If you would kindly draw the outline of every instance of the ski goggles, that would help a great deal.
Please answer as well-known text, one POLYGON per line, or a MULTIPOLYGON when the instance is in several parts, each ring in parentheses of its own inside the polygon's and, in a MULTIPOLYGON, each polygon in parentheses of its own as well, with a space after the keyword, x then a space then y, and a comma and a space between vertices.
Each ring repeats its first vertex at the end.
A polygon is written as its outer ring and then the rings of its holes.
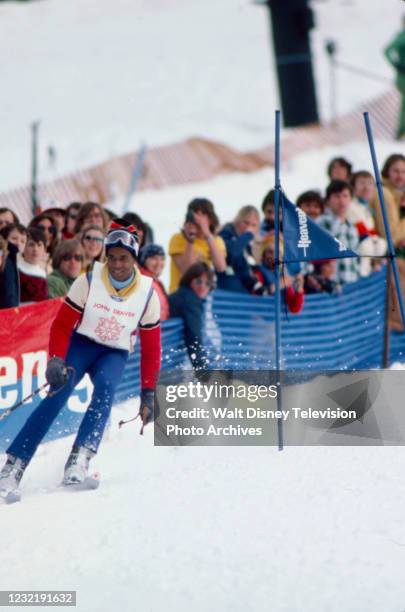
POLYGON ((123 230, 112 230, 107 236, 104 243, 106 248, 120 245, 125 248, 130 249, 136 256, 138 255, 139 245, 138 239, 135 235, 123 230))

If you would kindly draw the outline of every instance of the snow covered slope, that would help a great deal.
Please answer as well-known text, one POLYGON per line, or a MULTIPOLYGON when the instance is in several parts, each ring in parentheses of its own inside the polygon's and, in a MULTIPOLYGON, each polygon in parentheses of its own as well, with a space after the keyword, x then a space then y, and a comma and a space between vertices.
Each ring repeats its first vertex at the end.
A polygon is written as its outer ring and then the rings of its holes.
POLYGON ((138 435, 139 424, 130 424, 118 432, 117 422, 125 414, 135 414, 136 407, 128 404, 114 411, 112 430, 94 463, 102 472, 102 483, 98 491, 74 492, 57 488, 72 438, 44 445, 29 467, 22 485, 23 501, 13 506, 1 506, 1 583, 3 589, 72 589, 78 591, 78 610, 85 612, 131 612, 135 610, 177 612, 244 612, 252 610, 256 612, 392 611, 404 608, 405 523, 404 518, 405 480, 403 474, 405 450, 401 448, 287 448, 282 454, 272 448, 193 448, 153 447, 153 430, 147 427, 144 438, 138 435))
MULTIPOLYGON (((29 176, 29 122, 41 119, 41 180, 98 162, 117 154, 136 149, 143 139, 150 145, 171 142, 197 134, 244 148, 254 148, 273 140, 273 115, 278 98, 272 51, 269 44, 269 23, 266 9, 248 0, 129 0, 43 0, 30 3, 10 2, 0 3, 0 79, 2 86, 0 113, 1 137, 0 190, 28 183, 29 176), (50 143, 58 150, 56 167, 49 167, 45 150, 50 143)), ((338 42, 340 59, 390 78, 392 71, 382 55, 382 49, 399 28, 403 2, 392 1, 388 11, 385 3, 366 0, 319 0, 312 2, 318 26, 312 36, 321 113, 325 119, 329 112, 329 79, 327 62, 323 48, 326 38, 334 38, 338 42)), ((345 112, 386 89, 388 85, 342 72, 339 76, 339 112, 345 112)))

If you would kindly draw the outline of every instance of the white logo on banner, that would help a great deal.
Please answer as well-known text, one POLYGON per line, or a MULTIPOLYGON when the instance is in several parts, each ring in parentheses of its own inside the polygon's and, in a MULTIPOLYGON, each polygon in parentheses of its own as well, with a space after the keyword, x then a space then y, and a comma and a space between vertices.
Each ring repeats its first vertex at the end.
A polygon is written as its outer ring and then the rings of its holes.
POLYGON ((298 216, 299 234, 299 240, 297 244, 297 248, 302 248, 304 252, 304 258, 306 255, 306 249, 310 247, 311 241, 309 237, 308 224, 308 220, 306 215, 300 208, 295 208, 298 216))

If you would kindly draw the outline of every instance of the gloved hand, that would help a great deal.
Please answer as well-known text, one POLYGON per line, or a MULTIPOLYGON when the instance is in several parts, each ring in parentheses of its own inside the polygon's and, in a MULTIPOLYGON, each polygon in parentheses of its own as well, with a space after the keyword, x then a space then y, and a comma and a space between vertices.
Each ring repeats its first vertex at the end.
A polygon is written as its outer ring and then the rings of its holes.
POLYGON ((140 402, 140 413, 143 425, 150 423, 154 418, 154 405, 155 393, 153 389, 142 389, 141 393, 140 402))
POLYGON ((56 387, 60 387, 64 385, 68 379, 68 375, 66 366, 64 360, 59 357, 52 357, 48 362, 45 375, 48 383, 52 386, 56 387))

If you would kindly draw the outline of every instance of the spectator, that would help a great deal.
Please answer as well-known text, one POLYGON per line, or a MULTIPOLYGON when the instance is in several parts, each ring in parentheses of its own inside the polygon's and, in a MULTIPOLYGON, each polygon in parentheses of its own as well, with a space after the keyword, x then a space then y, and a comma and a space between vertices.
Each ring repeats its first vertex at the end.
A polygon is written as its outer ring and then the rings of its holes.
POLYGON ((26 246, 22 257, 18 262, 18 266, 20 275, 21 297, 21 302, 36 302, 48 299, 48 286, 46 274, 42 264, 46 253, 46 238, 44 232, 38 227, 31 227, 28 231, 28 237, 26 246))
POLYGON ((84 227, 81 233, 80 238, 81 244, 84 250, 84 257, 83 270, 87 272, 92 270, 95 261, 104 262, 104 246, 105 234, 99 226, 95 225, 89 225, 84 227))
POLYGON ((184 322, 185 341, 189 357, 192 364, 193 368, 198 370, 205 369, 208 361, 207 352, 204 346, 203 337, 204 304, 209 293, 213 287, 214 277, 214 273, 208 264, 204 262, 197 262, 187 269, 181 278, 179 288, 169 296, 170 317, 181 317, 184 322))
POLYGON ((160 320, 163 321, 169 318, 169 304, 167 294, 162 282, 159 279, 165 264, 165 253, 163 249, 160 245, 149 244, 140 250, 138 261, 139 261, 141 273, 145 275, 153 278, 153 286, 159 298, 160 304, 160 320))
POLYGON ((213 266, 216 272, 224 272, 226 268, 226 250, 225 245, 221 237, 216 235, 219 224, 218 218, 210 201, 202 198, 197 198, 190 202, 182 231, 172 236, 169 245, 169 254, 171 258, 170 283, 169 293, 176 291, 181 277, 192 264, 202 261, 213 266))
POLYGON ((51 260, 53 253, 58 241, 57 238, 57 229, 51 216, 46 213, 41 213, 33 218, 29 224, 28 229, 35 228, 42 230, 45 236, 46 244, 46 251, 45 251, 42 265, 48 274, 52 271, 51 260))
MULTIPOLYGON (((275 292, 275 235, 271 234, 262 242, 262 247, 261 262, 254 267, 254 272, 263 289, 255 292, 262 295, 273 295, 275 292)), ((288 273, 283 268, 280 288, 281 287, 284 299, 290 312, 294 313, 298 313, 302 310, 304 302, 303 281, 302 275, 298 274, 292 279, 288 273)), ((280 237, 279 251, 280 259, 283 257, 283 242, 280 237)))
POLYGON ((233 222, 226 224, 218 234, 224 241, 226 248, 226 259, 227 267, 224 273, 218 274, 218 287, 225 290, 248 293, 252 292, 254 288, 258 283, 256 276, 252 273, 252 268, 256 263, 252 251, 252 242, 258 233, 260 224, 260 215, 258 210, 253 206, 248 205, 241 208, 233 222))
POLYGON ((105 207, 102 208, 107 216, 109 225, 116 217, 116 213, 115 213, 111 210, 105 207))
POLYGON ((154 241, 154 236, 152 228, 145 222, 141 218, 138 214, 132 212, 128 212, 123 215, 123 218, 135 227, 136 227, 140 243, 140 248, 148 244, 152 244, 154 241))
POLYGON ((84 255, 83 247, 78 239, 68 239, 58 244, 53 255, 52 261, 53 269, 52 273, 48 277, 48 289, 50 298, 62 297, 66 295, 74 281, 78 277, 82 270, 84 255))
POLYGON ((275 190, 271 189, 266 195, 263 200, 262 205, 262 210, 264 218, 260 226, 260 235, 264 235, 274 230, 275 220, 275 190))
POLYGON ((327 171, 328 176, 330 181, 337 180, 346 181, 344 182, 350 183, 352 171, 352 165, 349 161, 342 157, 336 157, 331 160, 328 166, 327 171))
MULTIPOLYGON (((387 215, 393 242, 399 251, 405 247, 405 218, 401 218, 401 198, 403 190, 405 187, 405 156, 401 154, 393 154, 388 157, 384 164, 382 171, 383 194, 386 207, 387 215)), ((377 191, 375 191, 370 203, 370 207, 375 219, 376 228, 379 235, 385 237, 384 223, 377 191)))
POLYGON ((337 294, 341 292, 341 286, 334 280, 336 273, 336 260, 330 258, 329 260, 313 261, 313 272, 305 275, 304 280, 304 292, 307 294, 312 294, 326 292, 332 294, 337 294))
POLYGON ((324 205, 322 197, 318 191, 309 190, 299 195, 296 204, 304 213, 314 221, 324 212, 324 205))
MULTIPOLYGON (((351 201, 351 189, 349 184, 341 180, 334 180, 327 186, 326 197, 326 202, 327 208, 324 214, 317 219, 317 223, 324 229, 331 233, 335 238, 343 243, 347 248, 357 252, 359 244, 359 236, 356 227, 348 220, 347 216, 351 201)), ((335 280, 340 284, 351 282, 358 280, 360 271, 358 259, 353 257, 351 258, 343 258, 338 260, 335 280)))
POLYGON ((347 218, 356 228, 358 232, 360 244, 358 249, 359 255, 362 256, 359 263, 361 276, 366 276, 374 270, 380 269, 381 265, 381 257, 386 254, 387 245, 386 240, 377 234, 374 218, 370 208, 370 201, 375 191, 375 183, 372 174, 367 171, 362 170, 353 175, 352 180, 353 194, 355 198, 351 203, 348 209, 347 218))
POLYGON ((23 253, 27 240, 27 230, 24 226, 19 223, 15 224, 7 225, 0 230, 1 235, 10 243, 16 245, 18 249, 19 253, 23 253))
POLYGON ((75 235, 75 228, 78 216, 79 211, 82 205, 81 203, 77 202, 73 202, 66 208, 65 222, 64 227, 62 231, 62 237, 65 239, 72 239, 75 235))
POLYGON ((80 233, 85 226, 91 225, 95 225, 101 228, 106 234, 109 224, 108 217, 100 204, 93 202, 84 203, 79 210, 74 231, 75 234, 80 233))
POLYGON ((20 303, 20 284, 17 266, 17 257, 18 249, 13 243, 7 243, 6 239, 0 235, 0 309, 15 307, 18 307, 20 303))
POLYGON ((45 210, 46 214, 50 216, 53 220, 53 222, 56 228, 57 232, 58 239, 62 237, 63 229, 65 225, 66 209, 59 207, 52 207, 45 210))
POLYGON ((7 225, 19 223, 19 219, 15 213, 10 209, 5 207, 1 207, 3 208, 0 208, 0 229, 7 225))

